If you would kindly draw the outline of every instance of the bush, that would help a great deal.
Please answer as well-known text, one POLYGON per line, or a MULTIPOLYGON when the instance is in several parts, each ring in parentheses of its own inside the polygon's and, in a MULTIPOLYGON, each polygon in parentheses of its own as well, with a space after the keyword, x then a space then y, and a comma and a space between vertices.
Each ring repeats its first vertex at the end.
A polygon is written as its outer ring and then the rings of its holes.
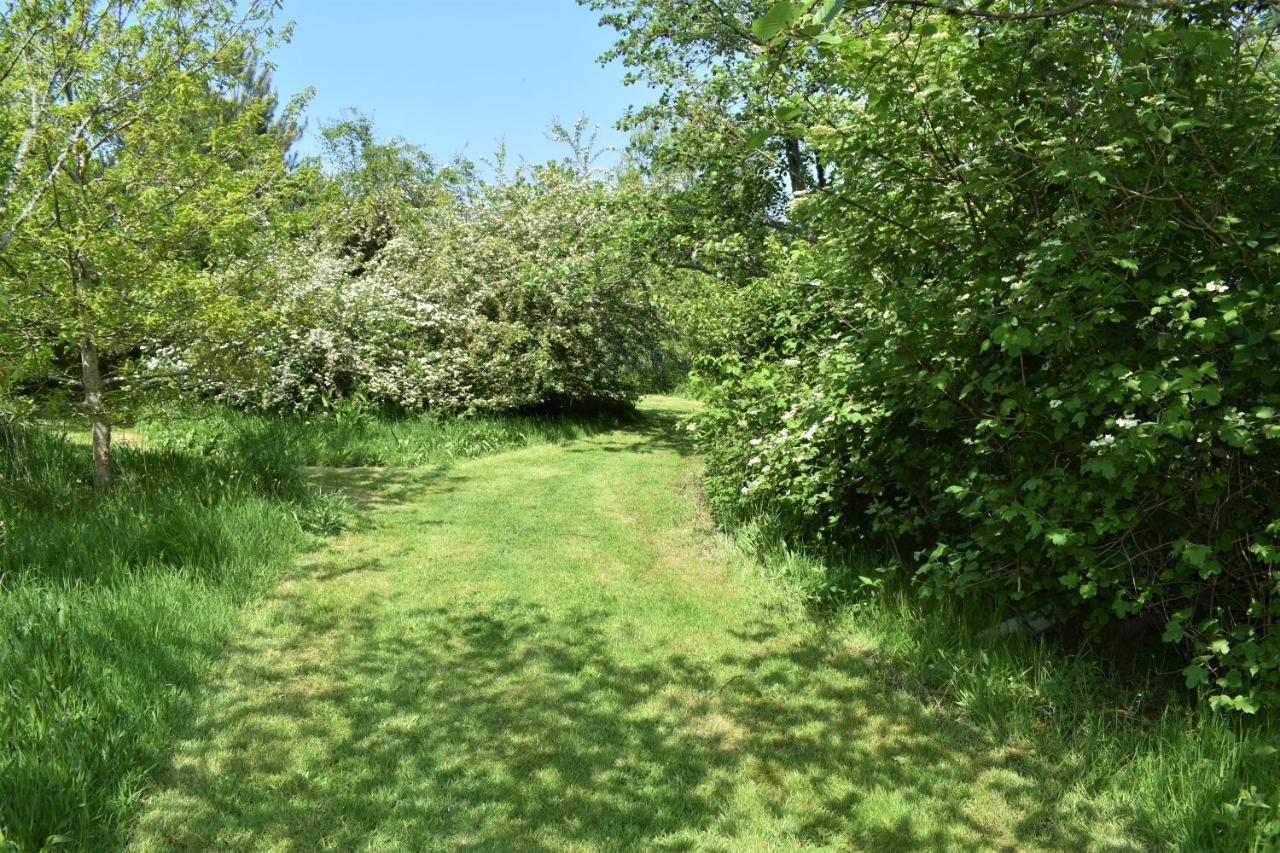
POLYGON ((659 324, 649 296, 654 266, 613 240, 627 211, 621 188, 556 163, 518 171, 513 177, 475 186, 471 197, 456 197, 424 210, 404 210, 385 240, 367 255, 349 256, 331 239, 283 253, 272 262, 280 274, 268 287, 272 301, 251 341, 228 345, 247 367, 239 382, 215 382, 211 390, 236 403, 278 410, 314 411, 351 397, 403 412, 506 411, 546 404, 635 402, 650 376, 639 354, 658 352, 659 324))
POLYGON ((1249 712, 1280 701, 1280 576, 1280 373, 1280 95, 1267 18, 1220 17, 1211 3, 1180 12, 1138 14, 1098 9, 1037 24, 887 14, 854 35, 796 49, 825 75, 804 133, 838 182, 796 201, 790 215, 811 237, 778 250, 775 274, 755 284, 726 324, 741 330, 746 346, 702 365, 724 381, 699 427, 708 453, 712 502, 722 517, 774 511, 801 537, 838 548, 867 535, 889 543, 918 584, 938 596, 984 596, 1096 632, 1117 621, 1157 631, 1186 650, 1186 683, 1210 689, 1213 703, 1249 712))

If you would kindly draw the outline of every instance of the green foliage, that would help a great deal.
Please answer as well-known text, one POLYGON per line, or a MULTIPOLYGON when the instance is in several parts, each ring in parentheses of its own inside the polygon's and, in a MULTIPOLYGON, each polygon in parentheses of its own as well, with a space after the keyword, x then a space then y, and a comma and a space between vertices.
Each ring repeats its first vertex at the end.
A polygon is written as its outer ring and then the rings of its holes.
POLYGON ((1188 686, 1203 686, 1214 705, 1251 712, 1280 700, 1280 579, 1276 576, 1280 386, 1273 369, 1279 353, 1280 179, 1274 12, 1262 7, 1197 1, 1175 9, 1119 10, 1097 3, 1072 10, 999 2, 934 11, 875 4, 854 12, 840 4, 738 3, 701 7, 660 0, 591 0, 621 37, 611 54, 664 93, 656 106, 635 116, 655 128, 647 143, 651 167, 697 174, 645 212, 638 232, 678 256, 697 278, 676 283, 669 298, 693 331, 701 380, 717 387, 696 427, 708 455, 711 504, 723 520, 775 514, 796 540, 838 551, 871 542, 889 548, 918 588, 941 597, 981 597, 1100 635, 1114 622, 1180 645, 1188 686))
POLYGON ((128 0, 111 11, 84 0, 35 0, 21 4, 0 34, 14 53, 1 84, 14 137, 3 176, 8 205, 0 211, 1 285, 9 297, 0 325, 17 328, 15 350, 3 352, 16 376, 55 373, 66 349, 89 337, 121 381, 148 374, 135 352, 139 346, 180 338, 190 347, 213 340, 237 322, 243 301, 224 269, 233 258, 249 255, 256 235, 268 225, 274 195, 270 192, 284 167, 285 132, 261 132, 276 107, 273 94, 245 92, 246 56, 266 48, 270 3, 260 0, 236 6, 222 0, 177 0, 161 3, 128 0))
POLYGON ((800 537, 836 548, 867 538, 890 543, 915 582, 938 596, 984 596, 1096 631, 1117 620, 1157 626, 1185 649, 1187 686, 1205 686, 1214 704, 1250 712, 1280 700, 1280 590, 1277 563, 1280 381, 1272 367, 1280 357, 1280 262, 1277 88, 1269 17, 1216 18, 1207 6, 1201 13, 1081 13, 1042 24, 889 14, 852 23, 834 39, 793 45, 794 61, 823 76, 795 128, 837 179, 827 188, 797 197, 790 212, 806 239, 776 245, 774 274, 732 297, 740 309, 723 319, 724 338, 741 329, 743 345, 705 352, 703 369, 723 382, 699 430, 710 456, 712 502, 724 517, 770 508, 800 537))
POLYGON ((7 365, 0 377, 0 393, 11 393, 18 384, 62 384, 76 373, 94 429, 93 453, 97 487, 111 486, 110 426, 118 392, 161 385, 191 388, 191 372, 235 372, 239 363, 223 344, 247 323, 251 278, 232 272, 261 252, 284 179, 294 106, 277 118, 275 97, 252 64, 273 42, 274 0, 124 0, 110 5, 88 0, 30 0, 12 5, 0 26, 0 288, 0 356, 7 365), (190 357, 185 365, 160 368, 154 354, 179 343, 190 357))

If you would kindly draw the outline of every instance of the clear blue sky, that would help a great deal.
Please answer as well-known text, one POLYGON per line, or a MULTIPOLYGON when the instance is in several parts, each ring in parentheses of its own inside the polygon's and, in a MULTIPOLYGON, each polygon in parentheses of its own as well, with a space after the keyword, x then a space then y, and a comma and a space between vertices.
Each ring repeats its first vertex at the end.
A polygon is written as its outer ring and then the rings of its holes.
POLYGON ((296 22, 292 42, 274 51, 276 86, 283 100, 309 86, 315 87, 307 133, 297 150, 313 154, 318 124, 353 105, 373 118, 380 137, 401 136, 442 160, 459 153, 474 160, 492 153, 505 136, 509 155, 538 162, 565 154, 564 147, 545 139, 546 129, 556 115, 568 125, 583 113, 600 126, 598 146, 621 145, 626 139, 612 127, 629 104, 641 104, 650 98, 645 88, 623 86, 621 66, 601 67, 595 60, 612 42, 613 29, 598 27, 595 14, 570 0, 286 0, 280 18, 296 22))

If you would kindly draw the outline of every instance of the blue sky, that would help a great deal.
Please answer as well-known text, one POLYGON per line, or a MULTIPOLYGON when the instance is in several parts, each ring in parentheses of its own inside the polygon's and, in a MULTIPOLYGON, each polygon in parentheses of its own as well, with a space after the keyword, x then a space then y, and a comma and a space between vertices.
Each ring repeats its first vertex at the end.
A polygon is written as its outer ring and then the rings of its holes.
POLYGON ((280 19, 296 22, 292 42, 277 49, 272 58, 277 66, 274 79, 283 100, 309 86, 315 87, 307 135, 297 148, 302 153, 314 153, 318 123, 353 105, 372 117, 381 137, 401 136, 442 160, 459 153, 474 160, 492 153, 505 136, 509 154, 538 162, 565 154, 564 147, 545 139, 546 129, 556 115, 568 125, 583 113, 600 126, 599 146, 622 145, 626 138, 611 127, 629 105, 648 100, 645 88, 623 86, 621 66, 601 67, 595 60, 612 42, 613 30, 597 26, 595 14, 570 0, 286 0, 280 19))

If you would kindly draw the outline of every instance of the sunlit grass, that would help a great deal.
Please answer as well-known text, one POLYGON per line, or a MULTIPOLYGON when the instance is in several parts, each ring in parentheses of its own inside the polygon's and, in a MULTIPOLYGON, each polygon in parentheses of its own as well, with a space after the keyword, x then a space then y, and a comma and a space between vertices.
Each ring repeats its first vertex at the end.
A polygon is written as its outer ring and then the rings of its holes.
POLYGON ((243 455, 258 447, 282 456, 292 464, 306 466, 418 466, 443 464, 537 444, 570 440, 609 429, 627 416, 626 411, 601 412, 595 415, 544 413, 453 417, 425 415, 396 416, 348 407, 320 414, 254 414, 211 405, 203 408, 157 411, 143 418, 137 425, 138 432, 153 446, 181 449, 207 455, 243 455))
POLYGON ((260 465, 238 469, 181 454, 119 448, 117 489, 104 499, 92 494, 86 450, 57 436, 30 431, 8 435, 0 448, 0 517, 4 531, 0 553, 0 815, 4 835, 33 851, 59 838, 89 848, 111 847, 115 829, 130 810, 148 769, 164 756, 192 692, 203 680, 240 603, 265 589, 273 574, 288 564, 307 539, 303 530, 318 500, 292 470, 260 465))
POLYGON ((396 423, 397 443, 384 443, 391 426, 366 423, 361 454, 342 455, 331 421, 287 423, 220 412, 195 426, 140 424, 139 437, 119 448, 120 487, 104 502, 90 492, 84 448, 38 432, 4 446, 0 604, 0 811, 7 836, 31 851, 60 840, 78 849, 182 849, 614 849, 627 846, 708 849, 1266 849, 1275 832, 1277 730, 1272 722, 1205 714, 1165 695, 1159 680, 1099 676, 1097 659, 1020 635, 1003 636, 969 614, 890 589, 842 600, 829 582, 874 573, 870 564, 833 568, 784 548, 757 528, 731 540, 712 530, 698 508, 698 463, 673 423, 685 403, 651 400, 647 417, 610 432, 605 421, 396 423), (355 528, 295 561, 315 540, 302 529, 332 532, 351 521, 355 528), (296 469, 341 459, 377 462, 377 467, 296 469), (522 449, 465 462, 506 442, 522 449), (425 466, 389 465, 412 454, 425 466))
POLYGON ((152 772, 170 751, 179 725, 239 621, 244 605, 271 588, 278 576, 321 534, 337 533, 353 516, 347 499, 309 481, 297 466, 359 460, 393 462, 406 458, 443 463, 505 447, 569 438, 599 429, 595 422, 563 418, 394 423, 368 418, 358 432, 333 420, 277 420, 212 409, 195 421, 142 424, 146 431, 122 431, 116 447, 117 487, 105 498, 92 493, 84 435, 48 429, 7 430, 0 435, 0 850, 6 840, 29 851, 60 843, 87 850, 115 850, 152 772))
POLYGON ((816 618, 771 555, 751 554, 710 530, 697 507, 697 465, 672 424, 675 402, 661 401, 640 424, 563 445, 535 447, 455 466, 326 472, 323 479, 373 510, 358 527, 282 583, 242 633, 145 811, 134 845, 139 850, 196 849, 701 849, 1247 849, 1255 825, 1222 826, 1222 807, 1242 784, 1269 784, 1260 750, 1275 739, 1264 726, 1241 732, 1222 720, 1175 709, 1152 717, 1118 712, 1098 700, 1115 692, 1089 666, 1030 640, 984 636, 957 614, 886 594, 862 607, 816 618))

